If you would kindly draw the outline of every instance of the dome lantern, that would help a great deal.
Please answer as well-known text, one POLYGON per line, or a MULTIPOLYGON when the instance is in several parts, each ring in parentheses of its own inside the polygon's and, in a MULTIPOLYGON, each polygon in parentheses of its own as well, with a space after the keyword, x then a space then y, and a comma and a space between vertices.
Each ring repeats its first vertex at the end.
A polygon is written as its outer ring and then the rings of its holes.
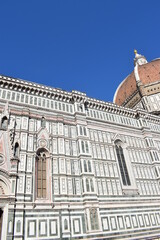
POLYGON ((141 65, 148 63, 146 59, 143 55, 139 54, 138 54, 137 50, 134 50, 135 55, 134 62, 134 67, 136 64, 141 65))

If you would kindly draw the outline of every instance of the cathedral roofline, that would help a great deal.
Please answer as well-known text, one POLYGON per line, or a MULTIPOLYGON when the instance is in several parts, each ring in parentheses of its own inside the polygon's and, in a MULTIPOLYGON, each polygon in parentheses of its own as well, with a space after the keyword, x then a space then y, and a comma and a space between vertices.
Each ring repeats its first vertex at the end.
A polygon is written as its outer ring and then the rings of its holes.
POLYGON ((145 110, 136 109, 138 110, 128 108, 126 107, 116 105, 115 103, 107 102, 86 96, 86 94, 78 91, 73 90, 72 92, 69 92, 54 88, 48 87, 44 85, 35 83, 20 79, 13 78, 1 75, 0 78, 0 86, 4 88, 26 93, 36 95, 42 97, 46 97, 50 99, 64 101, 72 103, 75 102, 83 103, 88 107, 90 107, 97 110, 109 112, 115 114, 121 114, 125 116, 136 118, 138 111, 138 114, 142 116, 142 117, 147 116, 154 120, 155 121, 160 122, 160 118, 156 116, 151 115, 145 110))
POLYGON ((74 101, 86 103, 90 106, 94 107, 95 109, 102 110, 106 110, 110 109, 112 111, 128 112, 128 114, 134 115, 135 113, 134 109, 129 109, 122 106, 119 106, 111 102, 108 102, 100 100, 86 96, 86 94, 79 91, 73 90, 71 91, 73 92, 69 92, 59 89, 32 82, 16 78, 8 77, 9 76, 0 75, 0 86, 2 86, 9 89, 18 91, 36 95, 42 97, 46 97, 52 99, 63 101, 72 102, 74 101))

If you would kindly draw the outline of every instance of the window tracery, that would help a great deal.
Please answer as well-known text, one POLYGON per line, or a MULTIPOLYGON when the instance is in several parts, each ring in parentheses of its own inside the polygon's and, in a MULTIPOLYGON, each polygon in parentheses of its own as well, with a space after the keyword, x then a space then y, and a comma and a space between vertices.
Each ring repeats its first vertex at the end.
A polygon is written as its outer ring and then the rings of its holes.
POLYGON ((122 179, 123 185, 128 186, 132 185, 131 184, 129 176, 127 167, 126 162, 124 156, 123 150, 121 144, 120 140, 119 142, 118 140, 115 145, 116 149, 117 159, 118 157, 118 162, 119 166, 122 179))
POLYGON ((46 182, 46 155, 45 150, 44 152, 43 150, 38 153, 37 154, 36 160, 37 170, 37 198, 46 198, 46 187, 47 189, 46 182))

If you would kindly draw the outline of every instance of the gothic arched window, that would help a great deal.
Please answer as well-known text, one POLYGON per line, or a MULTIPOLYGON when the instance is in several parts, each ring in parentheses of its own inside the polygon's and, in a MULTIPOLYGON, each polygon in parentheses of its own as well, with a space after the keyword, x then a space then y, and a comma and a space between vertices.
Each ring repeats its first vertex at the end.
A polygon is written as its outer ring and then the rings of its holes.
POLYGON ((68 228, 68 222, 66 218, 64 221, 64 229, 67 230, 68 228))
POLYGON ((124 156, 123 150, 121 144, 121 143, 119 140, 118 143, 117 141, 115 145, 116 149, 116 152, 118 160, 118 162, 119 166, 122 179, 123 185, 128 186, 132 185, 131 184, 127 168, 126 162, 124 156))
POLYGON ((37 198, 46 198, 46 187, 47 189, 46 182, 46 152, 42 150, 37 153, 36 162, 37 168, 36 166, 37 170, 37 198))

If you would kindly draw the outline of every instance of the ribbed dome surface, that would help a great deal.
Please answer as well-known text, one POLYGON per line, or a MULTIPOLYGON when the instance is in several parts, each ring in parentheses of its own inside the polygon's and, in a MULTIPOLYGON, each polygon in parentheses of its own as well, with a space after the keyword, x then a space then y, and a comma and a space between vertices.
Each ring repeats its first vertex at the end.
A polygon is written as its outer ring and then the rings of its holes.
MULTIPOLYGON (((160 59, 156 59, 148 63, 141 65, 138 66, 138 71, 139 77, 143 85, 147 85, 155 82, 160 81, 160 59)), ((133 71, 119 86, 116 91, 114 98, 114 103, 119 104, 117 105, 122 105, 128 97, 130 97, 137 89, 135 76, 133 71)))

